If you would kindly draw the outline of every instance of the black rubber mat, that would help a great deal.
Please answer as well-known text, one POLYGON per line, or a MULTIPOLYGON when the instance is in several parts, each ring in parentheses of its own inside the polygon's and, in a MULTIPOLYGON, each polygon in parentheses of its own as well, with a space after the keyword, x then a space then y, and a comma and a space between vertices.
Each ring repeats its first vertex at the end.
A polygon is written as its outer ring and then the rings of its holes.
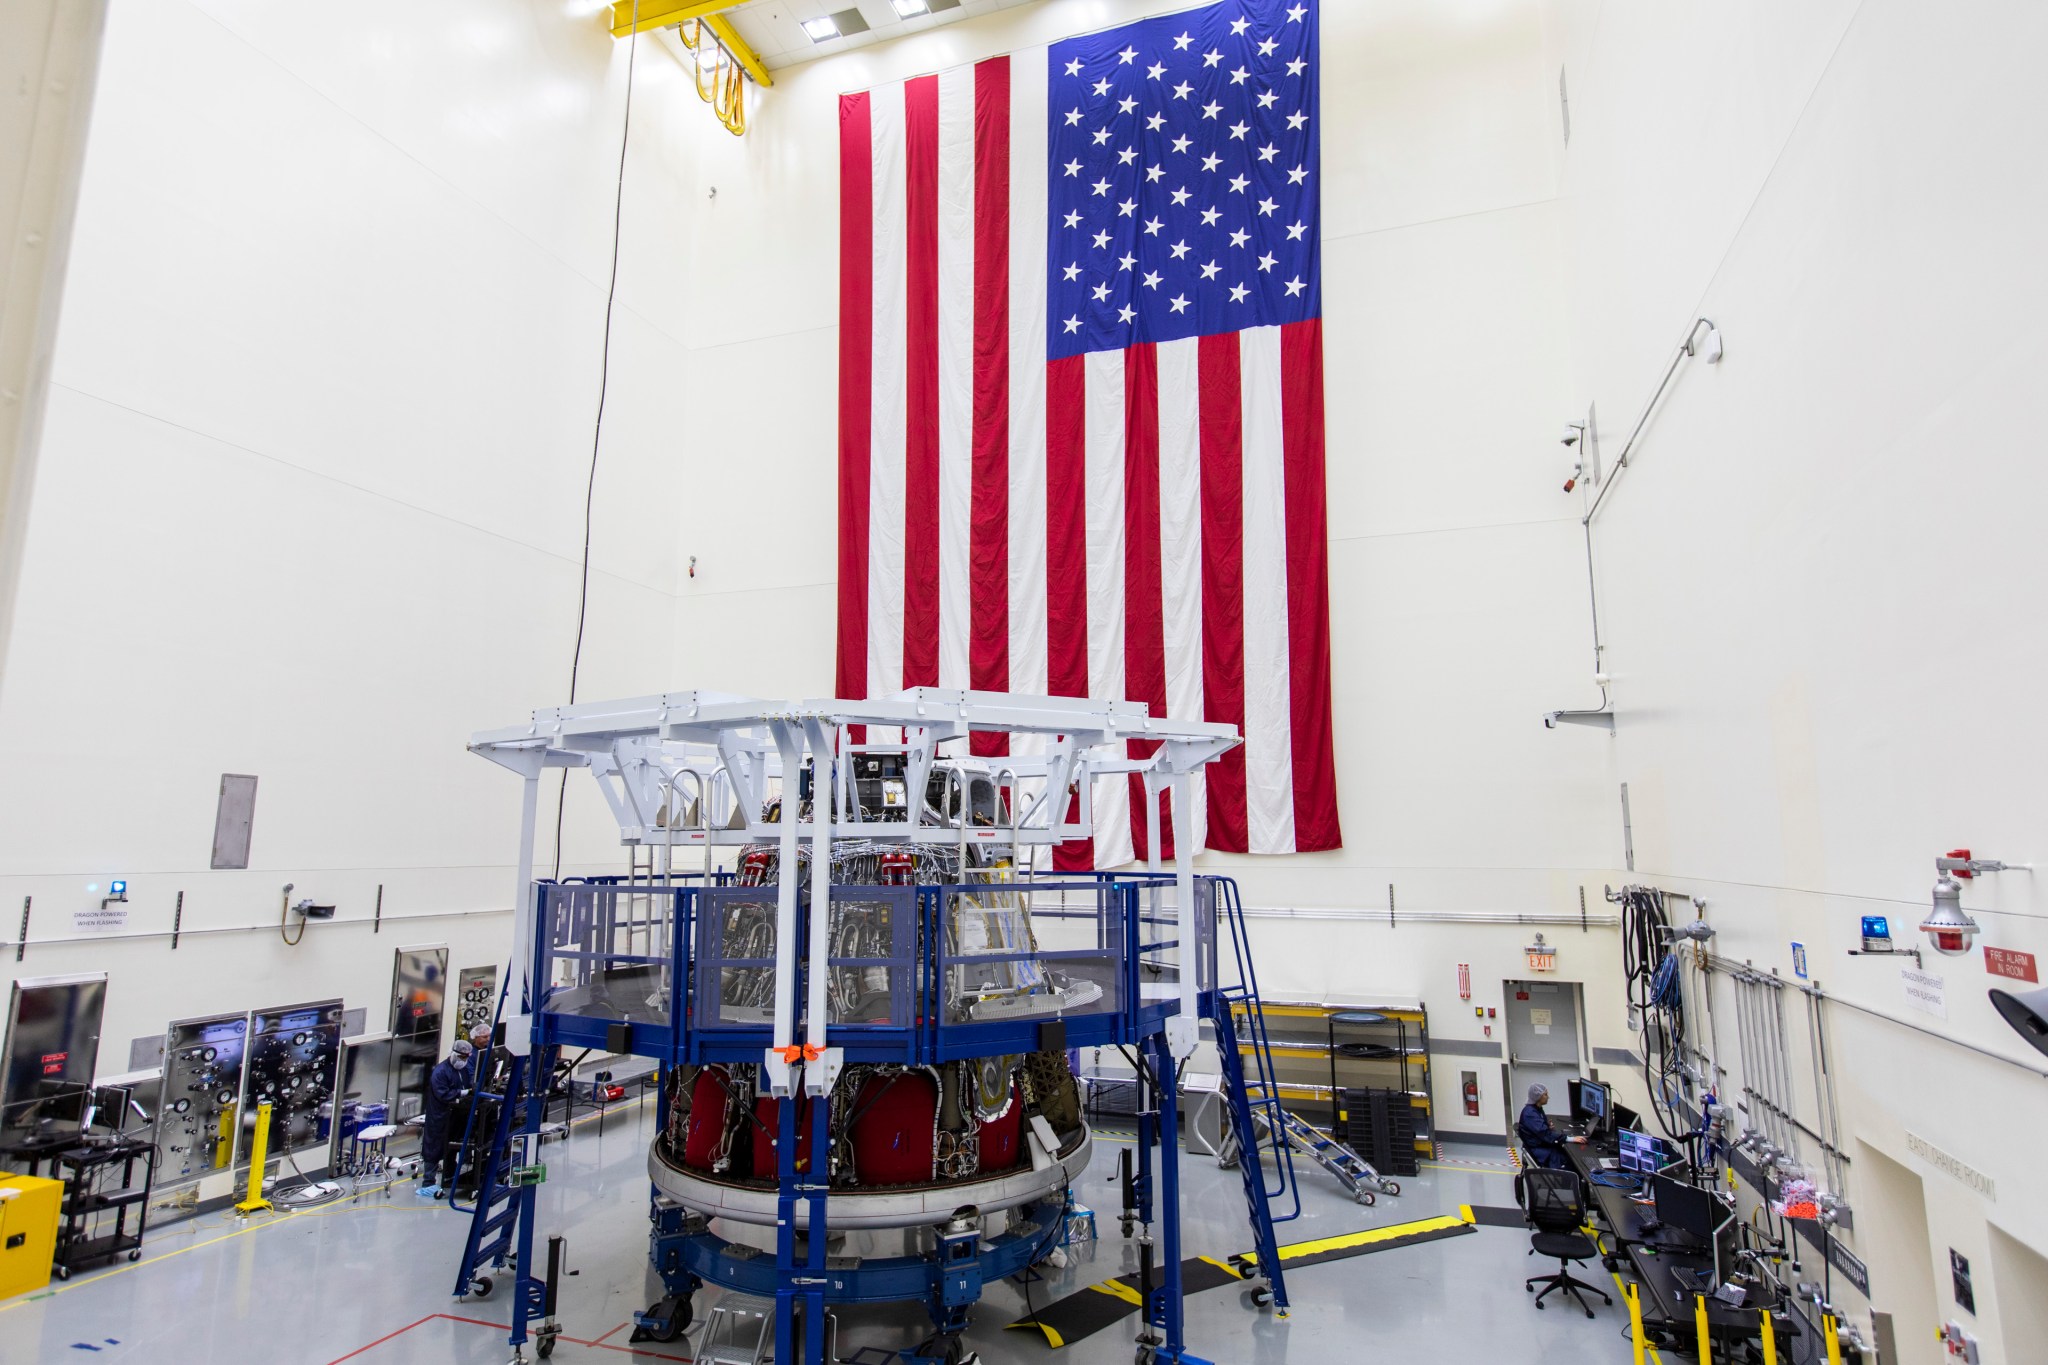
POLYGON ((1528 1225, 1524 1212, 1517 1207, 1466 1206, 1471 1216, 1470 1221, 1479 1226, 1526 1229, 1528 1225))
MULTIPOLYGON (((1446 1215, 1279 1247, 1278 1254, 1283 1269, 1292 1269, 1472 1233, 1477 1222, 1491 1222, 1489 1215, 1512 1214, 1516 1225, 1522 1222, 1521 1210, 1467 1209, 1456 1215, 1446 1215)), ((1006 1330, 1038 1329, 1051 1347, 1059 1348, 1085 1338, 1140 1310, 1140 1297, 1135 1273, 1084 1288, 1055 1302, 1033 1316, 1008 1324, 1006 1330)), ((1243 1279, 1225 1263, 1207 1258, 1192 1258, 1182 1263, 1184 1297, 1243 1279)), ((1243 1260, 1256 1266, 1256 1254, 1247 1254, 1243 1260)))
MULTIPOLYGON (((1081 1289, 1047 1306, 1031 1317, 1007 1324, 1006 1330, 1038 1329, 1051 1347, 1058 1348, 1083 1339, 1140 1310, 1141 1303, 1136 1272, 1081 1289)), ((1240 1277, 1223 1263, 1205 1258, 1191 1258, 1182 1262, 1183 1296, 1238 1282, 1240 1277)))

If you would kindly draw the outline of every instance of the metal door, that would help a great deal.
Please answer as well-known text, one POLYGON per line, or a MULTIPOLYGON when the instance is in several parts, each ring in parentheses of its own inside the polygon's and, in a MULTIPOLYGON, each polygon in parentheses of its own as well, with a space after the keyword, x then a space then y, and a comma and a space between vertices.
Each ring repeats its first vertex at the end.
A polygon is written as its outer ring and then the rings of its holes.
POLYGON ((1568 1117, 1568 1081, 1582 1074, 1579 983, 1553 980, 1508 981, 1503 983, 1510 1091, 1505 1112, 1516 1115, 1527 1101, 1527 1086, 1540 1082, 1551 1091, 1546 1111, 1561 1123, 1568 1117))

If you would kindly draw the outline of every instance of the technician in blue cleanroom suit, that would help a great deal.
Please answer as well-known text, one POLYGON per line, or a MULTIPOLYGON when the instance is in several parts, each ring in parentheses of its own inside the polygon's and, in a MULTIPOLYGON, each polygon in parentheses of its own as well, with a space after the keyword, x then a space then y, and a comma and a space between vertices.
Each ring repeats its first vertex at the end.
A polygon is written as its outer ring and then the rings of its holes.
POLYGON ((1546 1087, 1537 1082, 1529 1087, 1528 1102, 1522 1110, 1516 1126, 1517 1135, 1528 1154, 1540 1166, 1551 1169, 1568 1169, 1569 1162, 1564 1149, 1564 1143, 1582 1141, 1577 1138, 1567 1138, 1551 1129, 1549 1119, 1543 1108, 1550 1096, 1546 1087))
POLYGON ((416 1193, 423 1198, 441 1198, 453 1174, 457 1145, 451 1139, 450 1130, 459 1111, 459 1102, 472 1088, 472 1046, 466 1039, 454 1042, 450 1057, 439 1062, 430 1073, 425 1100, 420 1183, 416 1193))

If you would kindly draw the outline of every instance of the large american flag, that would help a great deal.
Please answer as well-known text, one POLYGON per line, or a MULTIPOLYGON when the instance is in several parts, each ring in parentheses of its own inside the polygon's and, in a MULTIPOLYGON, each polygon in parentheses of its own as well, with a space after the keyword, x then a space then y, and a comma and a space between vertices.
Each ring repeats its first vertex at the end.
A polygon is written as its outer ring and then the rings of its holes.
MULTIPOLYGON (((1229 0, 842 97, 838 694, 859 698, 921 685, 1141 700, 1156 714, 1234 722, 1246 743, 1211 768, 1192 815, 1198 847, 1271 854, 1340 846, 1331 728, 1319 230, 1317 11, 1311 0, 1229 0)), ((1096 783, 1094 848, 1064 848, 1060 864, 1115 866, 1147 854, 1142 785, 1133 778, 1096 783)), ((1000 736, 977 736, 977 751, 998 752, 1000 736)))

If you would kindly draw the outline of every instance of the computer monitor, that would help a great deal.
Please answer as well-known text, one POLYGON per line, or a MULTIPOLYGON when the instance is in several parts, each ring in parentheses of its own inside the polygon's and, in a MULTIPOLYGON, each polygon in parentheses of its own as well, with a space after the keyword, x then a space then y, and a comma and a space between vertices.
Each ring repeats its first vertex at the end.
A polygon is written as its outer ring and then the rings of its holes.
POLYGON ((1703 1246, 1712 1245, 1725 1211, 1709 1192, 1667 1177, 1652 1176, 1650 1181, 1657 1220, 1666 1226, 1694 1238, 1703 1246))
POLYGON ((1569 1117, 1572 1122, 1583 1126, 1590 1131, 1597 1130, 1605 1124, 1610 1106, 1608 1088, 1602 1083, 1586 1078, 1573 1078, 1568 1083, 1569 1117))
POLYGON ((1618 1129, 1640 1129, 1642 1125, 1640 1115, 1629 1107, 1616 1101, 1611 1101, 1610 1108, 1613 1124, 1618 1129))
POLYGON ((1652 1146, 1655 1140, 1647 1135, 1633 1129, 1621 1129, 1618 1134, 1617 1157, 1621 1170, 1640 1173, 1654 1173, 1657 1168, 1654 1164, 1655 1156, 1652 1146))
POLYGON ((1618 1134, 1618 1160, 1621 1168, 1647 1175, 1659 1174, 1680 1161, 1679 1155, 1671 1144, 1658 1137, 1630 1128, 1624 1128, 1618 1134))
POLYGON ((1604 1126, 1608 1120, 1610 1109, 1610 1095, 1607 1085, 1596 1081, 1586 1080, 1580 1083, 1579 1109, 1589 1126, 1604 1126))

